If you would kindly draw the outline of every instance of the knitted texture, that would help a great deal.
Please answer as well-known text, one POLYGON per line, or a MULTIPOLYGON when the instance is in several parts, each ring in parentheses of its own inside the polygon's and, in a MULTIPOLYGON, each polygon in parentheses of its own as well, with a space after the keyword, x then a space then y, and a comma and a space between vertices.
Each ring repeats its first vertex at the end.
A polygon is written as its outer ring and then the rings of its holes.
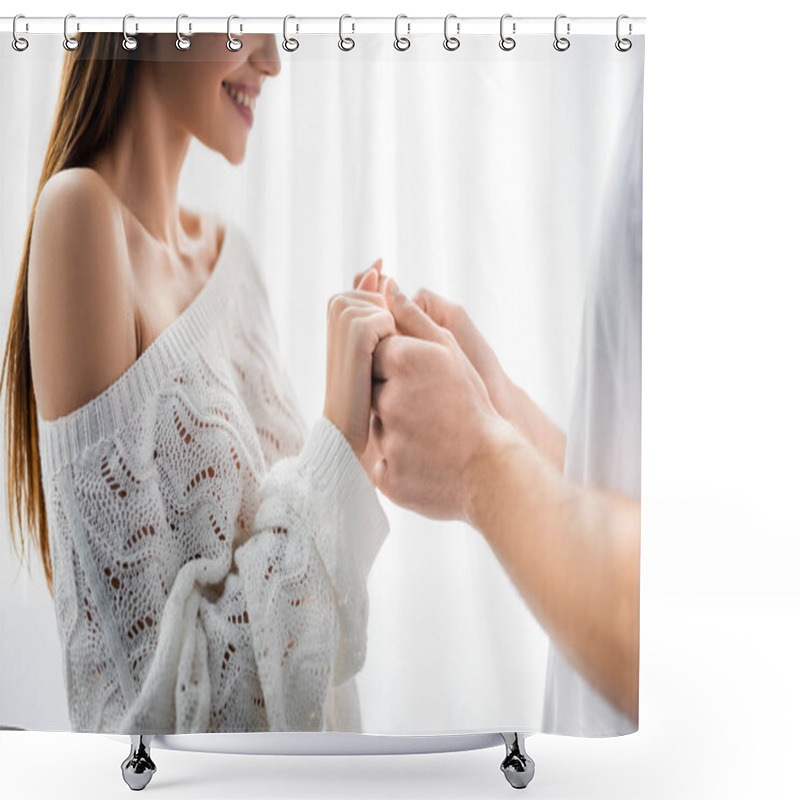
POLYGON ((281 360, 267 291, 243 231, 231 224, 211 276, 190 305, 109 388, 74 412, 49 422, 39 417, 39 442, 53 566, 55 609, 72 730, 129 734, 287 730, 361 730, 355 676, 365 662, 368 610, 367 575, 389 528, 375 489, 344 436, 323 416, 307 432, 281 360))

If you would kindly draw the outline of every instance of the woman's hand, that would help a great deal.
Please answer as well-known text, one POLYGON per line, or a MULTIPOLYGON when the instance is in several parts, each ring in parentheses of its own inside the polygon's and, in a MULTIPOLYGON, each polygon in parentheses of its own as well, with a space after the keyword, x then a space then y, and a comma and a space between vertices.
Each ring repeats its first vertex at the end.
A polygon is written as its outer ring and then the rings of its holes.
POLYGON ((354 279, 353 288, 357 289, 360 282, 366 275, 369 269, 377 270, 379 279, 378 286, 375 291, 383 295, 385 292, 385 284, 388 279, 387 276, 383 275, 381 271, 382 267, 382 258, 380 258, 367 270, 365 270, 357 274, 354 279))
MULTIPOLYGON (((370 424, 367 445, 360 459, 363 467, 374 483, 374 469, 376 465, 383 457, 377 442, 375 431, 379 422, 373 409, 370 410, 370 424)), ((385 288, 388 278, 381 273, 382 265, 382 258, 379 258, 370 269, 377 269, 379 276, 379 280, 378 287, 376 291, 385 296, 385 288)), ((353 285, 356 289, 360 282, 365 276, 369 270, 364 270, 355 276, 353 285)))
POLYGON ((375 348, 382 339, 396 331, 394 317, 388 310, 384 296, 378 292, 380 261, 360 277, 356 290, 334 295, 328 303, 328 335, 326 385, 324 416, 338 428, 348 441, 357 457, 362 458, 367 447, 369 433, 372 384, 372 358, 375 348))

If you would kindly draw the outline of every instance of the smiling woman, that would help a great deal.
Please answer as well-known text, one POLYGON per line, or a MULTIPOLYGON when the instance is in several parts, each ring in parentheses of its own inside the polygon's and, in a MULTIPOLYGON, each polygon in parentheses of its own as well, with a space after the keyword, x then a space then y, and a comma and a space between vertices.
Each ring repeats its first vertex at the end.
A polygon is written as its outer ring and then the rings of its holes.
POLYGON ((194 137, 235 164, 243 160, 261 83, 281 72, 273 35, 251 36, 235 54, 223 47, 220 35, 195 36, 191 49, 176 60, 171 36, 145 34, 133 54, 121 49, 112 34, 83 34, 79 51, 65 55, 60 98, 29 226, 4 362, 8 401, 11 500, 33 525, 55 606, 72 730, 142 733, 275 730, 361 730, 355 677, 366 659, 367 573, 389 527, 373 486, 359 461, 369 423, 370 348, 394 329, 374 272, 332 304, 330 333, 337 369, 329 371, 325 411, 308 432, 280 361, 268 293, 248 241, 237 223, 189 211, 177 203, 179 178, 189 144, 194 137))
POLYGON ((141 122, 146 122, 155 101, 166 113, 166 123, 190 133, 210 148, 219 152, 233 164, 241 163, 245 154, 248 133, 253 124, 256 101, 264 81, 279 75, 281 66, 274 34, 251 34, 244 41, 244 46, 233 52, 224 47, 225 34, 200 34, 192 36, 192 46, 184 51, 176 51, 173 37, 162 34, 143 34, 135 56, 139 61, 139 96, 132 98, 131 105, 141 122))

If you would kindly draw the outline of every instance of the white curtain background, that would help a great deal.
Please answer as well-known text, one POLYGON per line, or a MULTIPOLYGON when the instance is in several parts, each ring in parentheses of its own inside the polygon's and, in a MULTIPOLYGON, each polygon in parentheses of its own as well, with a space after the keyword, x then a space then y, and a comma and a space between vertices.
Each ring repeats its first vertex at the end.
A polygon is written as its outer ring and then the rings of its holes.
MULTIPOLYGON (((212 209, 238 221, 248 234, 268 285, 283 356, 307 422, 321 415, 324 400, 327 302, 331 294, 352 288, 353 275, 382 255, 385 268, 409 294, 424 286, 464 305, 497 354, 506 371, 564 431, 568 423, 586 279, 596 260, 603 208, 619 199, 608 195, 633 96, 641 76, 644 48, 639 36, 628 54, 615 51, 614 36, 572 36, 570 50, 556 53, 550 36, 519 36, 514 51, 500 51, 497 35, 464 36, 457 52, 444 51, 441 36, 414 36, 408 52, 395 51, 390 34, 357 35, 353 52, 339 51, 336 34, 300 36, 301 48, 291 55, 279 48, 283 71, 264 85, 244 162, 237 167, 193 141, 183 171, 180 202, 193 209, 212 209)), ((368 658, 359 680, 363 728, 373 733, 414 734, 540 729, 548 640, 480 535, 463 524, 428 521, 381 498, 392 530, 371 571, 368 658)), ((0 311, 5 342, 24 236, 53 116, 63 55, 60 35, 35 37, 26 53, 15 53, 6 34, 0 43, 0 311)), ((0 624, 0 723, 33 729, 69 729, 54 611, 38 558, 21 570, 11 547, 4 491, 0 525, 2 616, 0 624)))

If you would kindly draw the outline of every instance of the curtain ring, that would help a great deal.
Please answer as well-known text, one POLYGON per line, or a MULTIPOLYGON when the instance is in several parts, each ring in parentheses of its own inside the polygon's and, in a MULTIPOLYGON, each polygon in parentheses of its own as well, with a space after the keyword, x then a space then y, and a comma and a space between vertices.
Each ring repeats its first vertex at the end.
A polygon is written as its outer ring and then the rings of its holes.
MULTIPOLYGON (((192 43, 187 37, 183 36, 180 30, 180 22, 182 18, 188 18, 188 14, 179 14, 176 19, 176 48, 182 51, 188 50, 192 43)), ((189 31, 191 35, 191 21, 189 24, 189 31)))
MULTIPOLYGON (((338 45, 341 50, 345 51, 349 51, 353 49, 355 45, 355 41, 350 37, 343 37, 343 21, 346 17, 352 19, 351 15, 345 14, 340 17, 339 24, 339 40, 338 45)), ((355 24, 352 22, 352 32, 355 32, 355 24)))
POLYGON ((63 46, 65 50, 72 51, 76 50, 80 44, 80 40, 74 37, 71 37, 68 33, 68 20, 77 16, 71 13, 65 16, 64 21, 64 37, 63 46))
MULTIPOLYGON (((630 39, 620 37, 620 23, 622 19, 628 19, 628 15, 621 15, 617 18, 616 25, 616 39, 615 46, 618 51, 622 52, 626 52, 631 49, 632 43, 630 39)), ((632 31, 632 27, 630 23, 628 25, 629 31, 629 35, 632 31)))
MULTIPOLYGON (((407 51, 411 45, 410 39, 406 37, 399 37, 399 20, 403 18, 407 19, 407 15, 401 14, 395 18, 395 36, 394 47, 399 51, 407 51)), ((408 32, 410 35, 410 23, 407 22, 408 32)))
MULTIPOLYGON (((513 16, 510 14, 503 14, 500 20, 500 39, 499 46, 502 50, 507 51, 513 50, 516 45, 516 41, 511 37, 504 36, 504 20, 513 16)), ((515 22, 512 29, 515 33, 515 22)))
MULTIPOLYGON (((123 17, 122 30, 123 37, 122 42, 122 47, 128 51, 134 51, 138 46, 138 40, 134 37, 128 35, 126 26, 127 24, 127 20, 131 18, 136 18, 131 14, 127 14, 123 17)), ((138 32, 138 23, 135 23, 135 28, 138 32)))
MULTIPOLYGON (((240 18, 236 15, 232 15, 228 17, 227 30, 228 41, 225 43, 230 52, 237 52, 242 48, 243 44, 242 40, 233 36, 231 32, 231 21, 240 18)), ((241 32, 241 25, 240 30, 241 32)))
MULTIPOLYGON (((287 36, 287 27, 289 19, 296 19, 296 17, 292 15, 288 15, 284 18, 283 27, 283 37, 282 48, 288 52, 295 52, 299 47, 299 43, 298 39, 293 37, 289 38, 287 36)), ((295 30, 299 30, 299 25, 297 25, 295 30)))
MULTIPOLYGON (((16 28, 18 19, 25 19, 24 15, 20 14, 14 16, 12 26, 12 46, 16 51, 21 52, 27 49, 29 43, 26 38, 18 36, 16 28)), ((27 28, 27 22, 26 24, 26 30, 27 28)))
MULTIPOLYGON (((448 14, 444 20, 444 36, 443 47, 449 51, 456 51, 460 45, 460 40, 456 37, 452 37, 448 36, 448 21, 452 18, 456 18, 456 14, 448 14)), ((460 32, 460 23, 457 23, 457 33, 460 32)))
MULTIPOLYGON (((555 39, 553 45, 555 49, 561 52, 566 51, 570 46, 570 41, 565 37, 560 37, 558 31, 558 24, 559 20, 567 16, 563 14, 560 14, 555 17, 554 26, 554 35, 555 39)), ((568 21, 567 26, 567 34, 570 34, 570 24, 568 21)))
MULTIPOLYGON (((189 16, 188 14, 178 14, 178 15, 175 21, 175 33, 178 38, 175 41, 175 46, 180 50, 188 50, 192 45, 191 40, 186 38, 181 32, 181 20, 189 16)), ((189 32, 191 35, 192 29, 192 24, 190 21, 189 26, 189 32)))

